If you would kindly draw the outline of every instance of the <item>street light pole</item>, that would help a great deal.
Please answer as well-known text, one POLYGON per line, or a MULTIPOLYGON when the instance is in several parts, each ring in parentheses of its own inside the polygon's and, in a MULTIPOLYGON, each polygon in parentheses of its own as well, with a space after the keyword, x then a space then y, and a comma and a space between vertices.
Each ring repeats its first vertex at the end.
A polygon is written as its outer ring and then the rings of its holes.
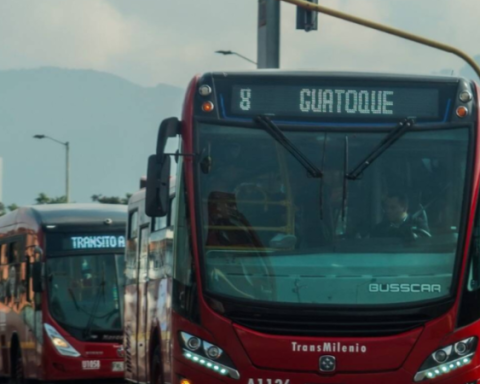
POLYGON ((45 135, 39 135, 41 134, 37 135, 34 135, 33 138, 38 139, 49 139, 55 142, 64 146, 66 151, 66 177, 65 194, 66 202, 69 203, 70 201, 70 143, 68 142, 63 142, 49 136, 45 135))
POLYGON ((70 175, 70 154, 69 156, 70 149, 70 145, 68 141, 65 143, 66 151, 66 202, 69 203, 70 201, 70 179, 69 181, 70 175))
POLYGON ((235 55, 255 65, 257 65, 258 64, 254 61, 236 52, 229 50, 219 50, 214 53, 216 53, 226 55, 235 55))

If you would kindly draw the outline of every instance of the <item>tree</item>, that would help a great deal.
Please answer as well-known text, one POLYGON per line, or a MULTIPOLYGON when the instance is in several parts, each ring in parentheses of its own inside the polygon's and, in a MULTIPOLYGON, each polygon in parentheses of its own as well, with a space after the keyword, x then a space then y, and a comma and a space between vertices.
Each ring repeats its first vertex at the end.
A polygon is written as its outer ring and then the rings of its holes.
POLYGON ((1 202, 0 203, 0 216, 2 216, 6 214, 8 209, 9 213, 10 212, 15 210, 19 208, 16 204, 12 204, 7 207, 1 202))
POLYGON ((101 195, 103 194, 92 195, 91 198, 93 202, 97 202, 105 204, 128 204, 128 201, 132 194, 131 194, 126 193, 125 197, 105 196, 101 195))
POLYGON ((13 211, 19 208, 19 206, 15 204, 12 204, 7 207, 9 211, 13 211))
POLYGON ((64 196, 56 197, 52 198, 48 197, 45 193, 40 193, 36 199, 35 200, 37 205, 46 204, 55 204, 66 203, 66 197, 64 196))

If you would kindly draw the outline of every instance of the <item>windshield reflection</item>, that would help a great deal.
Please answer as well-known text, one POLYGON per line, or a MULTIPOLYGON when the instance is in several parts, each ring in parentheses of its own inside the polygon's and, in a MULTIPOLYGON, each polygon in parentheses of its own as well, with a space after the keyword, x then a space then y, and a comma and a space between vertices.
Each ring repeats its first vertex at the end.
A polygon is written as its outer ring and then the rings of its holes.
POLYGON ((103 254, 105 255, 80 255, 50 258, 47 263, 48 290, 50 311, 56 321, 73 331, 75 336, 85 339, 96 339, 100 337, 97 333, 122 332, 122 321, 123 295, 121 274, 123 274, 123 258, 119 255, 103 254))
POLYGON ((202 201, 202 220, 208 291, 218 294, 249 299, 282 302, 302 302, 324 304, 374 304, 397 303, 437 299, 448 295, 453 275, 464 193, 469 135, 469 128, 414 130, 406 133, 363 173, 361 179, 345 181, 345 171, 358 163, 385 137, 386 132, 283 132, 323 173, 323 179, 312 178, 293 156, 261 129, 208 125, 200 125, 199 130, 199 150, 202 155, 200 164, 208 163, 210 167, 200 167, 199 172, 202 201))

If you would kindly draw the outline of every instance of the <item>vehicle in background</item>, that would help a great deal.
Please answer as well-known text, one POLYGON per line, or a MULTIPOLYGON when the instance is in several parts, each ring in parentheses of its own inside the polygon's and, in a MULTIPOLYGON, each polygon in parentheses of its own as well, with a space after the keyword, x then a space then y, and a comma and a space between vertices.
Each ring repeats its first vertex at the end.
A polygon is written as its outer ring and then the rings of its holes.
POLYGON ((7 377, 14 383, 22 383, 26 379, 73 382, 81 379, 93 384, 94 380, 123 382, 124 369, 122 341, 123 335, 123 304, 125 229, 127 214, 126 206, 101 204, 57 204, 20 208, 0 218, 0 376, 7 377))

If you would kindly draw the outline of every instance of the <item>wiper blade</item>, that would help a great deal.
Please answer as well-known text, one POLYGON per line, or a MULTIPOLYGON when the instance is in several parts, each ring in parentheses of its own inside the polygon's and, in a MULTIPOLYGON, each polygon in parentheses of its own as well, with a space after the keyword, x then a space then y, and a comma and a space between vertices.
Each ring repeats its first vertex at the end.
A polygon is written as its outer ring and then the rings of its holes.
MULTIPOLYGON (((323 220, 324 216, 323 204, 324 202, 323 194, 324 188, 324 178, 321 179, 320 186, 319 204, 320 210, 320 219, 323 220)), ((326 158, 327 148, 327 132, 325 132, 324 139, 323 150, 321 164, 321 169, 320 169, 323 175, 323 173, 326 158)))
POLYGON ((254 120, 260 127, 264 128, 266 132, 296 158, 300 164, 304 167, 311 176, 317 178, 321 178, 323 175, 322 171, 315 166, 303 153, 300 149, 295 146, 284 134, 277 125, 274 124, 267 116, 259 115, 254 120))
POLYGON ((342 224, 345 228, 346 214, 347 205, 348 197, 348 182, 347 178, 349 157, 349 147, 348 136, 345 136, 344 159, 344 175, 343 179, 342 208, 341 216, 342 222, 342 224))
POLYGON ((355 180, 359 179, 365 170, 377 159, 402 136, 413 127, 415 123, 414 119, 405 119, 399 123, 397 127, 386 136, 365 158, 360 161, 358 165, 352 171, 345 176, 350 180, 355 180))
POLYGON ((100 301, 102 295, 105 302, 105 287, 106 283, 105 276, 105 272, 102 267, 102 279, 99 285, 97 290, 93 307, 88 319, 87 324, 84 330, 84 338, 90 338, 92 334, 92 330, 94 321, 97 316, 97 312, 100 301))

